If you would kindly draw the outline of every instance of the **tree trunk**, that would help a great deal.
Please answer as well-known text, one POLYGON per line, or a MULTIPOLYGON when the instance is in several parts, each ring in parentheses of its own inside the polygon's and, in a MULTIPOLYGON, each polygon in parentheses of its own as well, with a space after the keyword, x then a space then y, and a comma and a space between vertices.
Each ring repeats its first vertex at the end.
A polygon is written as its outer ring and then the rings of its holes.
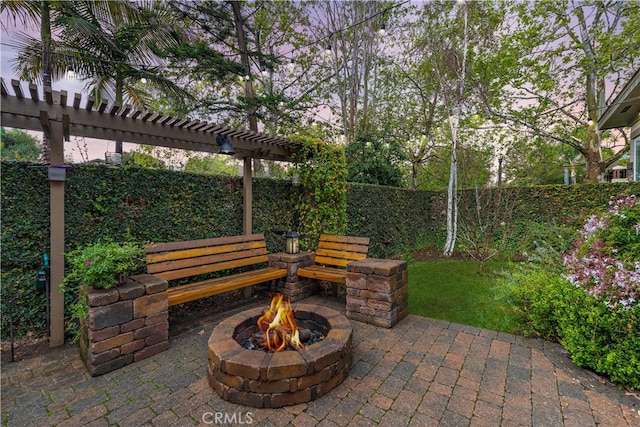
POLYGON ((419 164, 417 160, 414 160, 412 163, 411 181, 410 185, 410 189, 415 189, 417 188, 418 180, 419 168, 419 164))
MULTIPOLYGON (((466 78, 466 66, 468 51, 469 40, 468 27, 468 12, 465 8, 463 17, 464 19, 464 26, 461 69, 458 75, 458 93, 452 94, 455 101, 454 112, 454 116, 449 118, 449 122, 452 141, 452 147, 449 184, 448 189, 447 226, 447 239, 445 244, 444 253, 445 256, 452 256, 455 246, 457 235, 458 213, 457 175, 457 159, 458 131, 459 132, 462 103, 466 78)), ((459 7, 466 7, 464 4, 459 7)))
MULTIPOLYGON (((237 1, 229 1, 233 11, 236 34, 241 61, 247 75, 250 75, 250 63, 247 49, 246 36, 244 28, 244 20, 242 16, 240 3, 237 1)), ((254 92, 251 80, 245 81, 245 96, 247 104, 247 118, 249 130, 253 132, 258 132, 258 128, 255 105, 253 101, 254 97, 254 92)), ((253 159, 253 170, 255 174, 259 174, 264 173, 260 159, 253 159)))
POLYGON ((455 246, 457 235, 458 200, 457 195, 457 157, 456 153, 457 147, 457 136, 454 135, 452 144, 452 148, 450 172, 450 176, 447 193, 447 237, 443 254, 446 256, 452 256, 455 246))
POLYGON ((592 126, 591 126, 588 132, 587 139, 587 150, 584 154, 586 162, 586 167, 584 181, 588 183, 596 183, 600 182, 601 173, 603 172, 602 167, 601 155, 599 150, 594 145, 593 139, 597 139, 598 136, 592 126))

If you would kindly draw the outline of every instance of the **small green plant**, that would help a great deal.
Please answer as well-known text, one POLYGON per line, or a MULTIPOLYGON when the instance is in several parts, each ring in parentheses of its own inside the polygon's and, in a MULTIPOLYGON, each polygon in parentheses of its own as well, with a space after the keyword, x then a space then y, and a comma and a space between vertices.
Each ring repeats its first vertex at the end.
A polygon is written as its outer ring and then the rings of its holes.
POLYGON ((88 317, 87 294, 90 287, 97 289, 108 289, 123 284, 128 276, 143 272, 144 264, 144 250, 142 246, 136 243, 129 242, 122 244, 114 242, 100 242, 76 249, 64 255, 70 267, 64 278, 61 288, 64 292, 76 295, 74 302, 70 304, 69 309, 71 317, 71 321, 67 323, 67 331, 71 333, 74 342, 81 338, 82 331, 78 326, 77 319, 81 322, 88 317))
POLYGON ((98 289, 108 289, 123 283, 127 277, 138 272, 144 265, 144 249, 138 244, 129 242, 122 244, 114 242, 101 242, 77 249, 65 254, 67 261, 71 268, 64 279, 65 288, 77 288, 81 285, 88 285, 98 289))

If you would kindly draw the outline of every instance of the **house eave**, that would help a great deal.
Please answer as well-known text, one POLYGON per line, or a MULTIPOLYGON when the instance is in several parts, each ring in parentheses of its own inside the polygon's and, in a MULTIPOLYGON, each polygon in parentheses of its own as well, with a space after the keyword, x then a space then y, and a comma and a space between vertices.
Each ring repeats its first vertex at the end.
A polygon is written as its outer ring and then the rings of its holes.
POLYGON ((610 105, 605 110, 598 120, 598 128, 602 130, 618 128, 630 127, 636 122, 640 120, 640 70, 639 68, 622 90, 610 105))

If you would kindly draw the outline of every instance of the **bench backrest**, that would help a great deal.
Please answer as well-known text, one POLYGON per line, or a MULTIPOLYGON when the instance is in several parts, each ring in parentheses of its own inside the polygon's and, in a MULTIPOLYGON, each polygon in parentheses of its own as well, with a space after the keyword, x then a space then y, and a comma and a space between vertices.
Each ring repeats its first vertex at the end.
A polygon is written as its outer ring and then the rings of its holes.
POLYGON ((263 234, 253 234, 188 241, 151 244, 145 250, 148 274, 153 274, 166 280, 172 280, 195 276, 202 274, 242 267, 268 262, 267 249, 263 234))
POLYGON ((370 238, 366 237, 341 236, 333 235, 327 235, 323 234, 320 238, 318 247, 316 251, 315 263, 319 265, 326 265, 345 268, 350 262, 365 259, 367 256, 370 238))

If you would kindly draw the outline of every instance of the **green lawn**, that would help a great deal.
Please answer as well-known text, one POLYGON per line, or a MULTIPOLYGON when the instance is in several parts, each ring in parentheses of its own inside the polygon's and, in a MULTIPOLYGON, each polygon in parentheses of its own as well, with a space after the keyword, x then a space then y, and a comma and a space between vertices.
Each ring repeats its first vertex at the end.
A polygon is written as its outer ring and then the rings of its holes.
POLYGON ((517 330, 518 325, 515 319, 503 305, 494 299, 492 289, 496 284, 497 277, 496 273, 509 269, 509 263, 491 262, 485 263, 483 276, 478 275, 478 263, 469 261, 449 260, 411 262, 409 266, 409 306, 411 314, 440 319, 505 332, 513 332, 517 330))

